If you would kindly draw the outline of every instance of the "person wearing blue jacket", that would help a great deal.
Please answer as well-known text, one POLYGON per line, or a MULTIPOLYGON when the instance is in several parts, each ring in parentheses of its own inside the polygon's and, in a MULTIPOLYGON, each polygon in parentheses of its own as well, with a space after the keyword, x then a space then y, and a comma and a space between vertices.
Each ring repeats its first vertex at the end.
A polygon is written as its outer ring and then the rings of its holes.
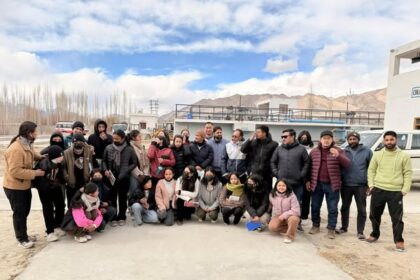
POLYGON ((228 140, 224 139, 223 140, 222 128, 218 126, 216 126, 213 130, 213 136, 214 137, 209 140, 208 140, 207 144, 212 147, 213 151, 213 157, 212 166, 216 173, 216 175, 219 180, 222 184, 226 184, 226 180, 223 176, 223 173, 221 167, 224 153, 228 140))
POLYGON ((342 205, 341 210, 341 228, 336 232, 340 234, 347 232, 349 224, 349 214, 353 196, 355 199, 357 207, 357 237, 361 240, 365 240, 364 230, 367 216, 366 209, 366 196, 368 183, 367 176, 368 167, 373 154, 369 148, 360 143, 360 135, 356 132, 350 132, 347 137, 348 145, 345 149, 346 156, 351 160, 351 165, 347 168, 343 170, 343 184, 341 190, 342 205))

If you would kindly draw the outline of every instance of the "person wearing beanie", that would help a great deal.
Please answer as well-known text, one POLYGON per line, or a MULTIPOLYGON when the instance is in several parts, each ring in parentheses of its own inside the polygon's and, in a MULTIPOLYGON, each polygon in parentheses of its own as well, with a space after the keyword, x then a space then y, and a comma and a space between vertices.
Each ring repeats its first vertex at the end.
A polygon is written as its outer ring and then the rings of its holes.
POLYGON ((334 239, 338 213, 338 204, 340 196, 339 192, 342 184, 341 174, 343 169, 348 168, 351 164, 351 160, 346 156, 345 152, 335 145, 333 138, 333 133, 327 130, 322 132, 319 145, 311 150, 310 157, 312 163, 310 172, 311 176, 310 184, 306 186, 312 193, 311 218, 312 216, 312 227, 309 233, 312 234, 316 234, 320 232, 320 210, 325 195, 328 207, 328 223, 327 227, 328 231, 328 238, 334 239))
POLYGON ((257 174, 263 177, 264 181, 263 180, 264 185, 268 192, 270 192, 272 188, 273 183, 270 162, 272 156, 278 145, 278 142, 273 141, 268 127, 264 125, 258 126, 255 132, 250 139, 246 140, 244 144, 242 145, 241 150, 242 153, 247 154, 248 160, 248 174, 257 174))
POLYGON ((63 150, 60 146, 52 145, 48 149, 48 153, 46 157, 39 161, 36 168, 44 171, 45 175, 41 177, 37 177, 34 181, 34 186, 37 188, 43 211, 43 215, 46 228, 47 238, 48 243, 56 241, 61 237, 65 235, 65 233, 60 227, 63 220, 65 207, 64 196, 64 184, 62 163, 64 158, 63 150))
POLYGON ((62 133, 57 131, 57 132, 52 133, 50 137, 50 146, 47 147, 42 150, 41 150, 40 154, 43 155, 47 155, 49 147, 53 145, 56 145, 65 150, 64 139, 62 133))
POLYGON ((84 135, 85 127, 84 123, 80 121, 75 121, 72 126, 72 133, 65 138, 64 141, 64 145, 65 149, 67 149, 72 145, 73 141, 73 136, 77 134, 84 135))
POLYGON ((94 157, 93 161, 97 163, 100 167, 101 162, 103 158, 103 154, 106 147, 107 146, 113 142, 112 137, 113 136, 107 133, 107 129, 108 125, 105 121, 101 119, 97 119, 94 125, 94 133, 90 135, 87 141, 87 143, 93 147, 94 147, 94 157))
POLYGON ((77 191, 79 189, 89 182, 90 177, 90 173, 93 167, 93 154, 91 149, 86 143, 86 141, 83 135, 79 133, 73 135, 71 147, 64 151, 64 166, 63 170, 64 178, 67 183, 66 187, 67 205, 69 205, 72 198, 77 191))
POLYGON ((94 183, 90 182, 80 189, 73 198, 70 205, 69 210, 66 215, 67 216, 66 221, 72 219, 74 223, 64 223, 63 227, 65 230, 73 232, 75 241, 81 243, 85 243, 92 239, 92 233, 98 229, 103 221, 103 217, 101 211, 99 210, 100 204, 99 193, 98 186, 94 183))
POLYGON ((336 232, 340 234, 348 232, 350 208, 352 201, 353 196, 357 206, 357 236, 359 240, 365 240, 364 230, 367 216, 366 209, 366 193, 368 184, 367 177, 368 168, 373 154, 370 148, 367 147, 360 143, 360 135, 356 132, 350 132, 347 136, 347 142, 348 144, 344 151, 347 156, 351 161, 351 165, 343 170, 343 185, 341 189, 341 197, 342 201, 341 212, 341 228, 336 232))

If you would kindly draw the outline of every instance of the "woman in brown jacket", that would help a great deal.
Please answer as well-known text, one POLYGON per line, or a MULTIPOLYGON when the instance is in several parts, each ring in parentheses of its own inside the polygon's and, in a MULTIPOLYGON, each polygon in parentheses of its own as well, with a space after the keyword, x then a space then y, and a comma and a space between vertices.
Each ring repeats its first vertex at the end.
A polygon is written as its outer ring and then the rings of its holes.
POLYGON ((20 125, 18 135, 12 139, 6 151, 5 156, 6 167, 3 185, 5 193, 10 203, 13 214, 13 222, 15 234, 20 246, 24 248, 30 248, 34 246, 34 242, 28 238, 27 231, 27 218, 30 212, 32 195, 31 190, 31 184, 32 180, 39 176, 44 176, 44 171, 40 170, 33 170, 34 161, 42 159, 40 154, 34 152, 32 145, 37 136, 37 126, 34 122, 25 121, 20 125))

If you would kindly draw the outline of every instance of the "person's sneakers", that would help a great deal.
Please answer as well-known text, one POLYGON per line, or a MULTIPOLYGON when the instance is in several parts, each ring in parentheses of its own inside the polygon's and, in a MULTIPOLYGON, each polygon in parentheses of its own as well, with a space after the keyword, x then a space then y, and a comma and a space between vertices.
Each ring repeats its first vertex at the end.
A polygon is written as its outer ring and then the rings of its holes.
POLYGON ((125 220, 119 220, 118 223, 119 226, 125 226, 125 222, 126 224, 125 220))
POLYGON ((366 238, 364 234, 362 233, 358 233, 357 236, 358 239, 363 241, 367 239, 366 238))
POLYGON ((309 220, 307 219, 301 219, 301 225, 302 225, 304 226, 308 224, 309 220))
POLYGON ((74 236, 74 240, 80 243, 86 243, 88 240, 86 236, 81 236, 77 237, 79 236, 74 236))
POLYGON ((336 229, 335 232, 337 234, 342 234, 347 233, 347 229, 341 228, 340 229, 336 229))
POLYGON ((312 227, 309 232, 309 234, 313 234, 312 235, 316 234, 320 232, 320 228, 315 226, 312 226, 312 227))
POLYGON ((112 221, 111 223, 111 227, 115 227, 118 226, 118 221, 112 221))
POLYGON ((399 252, 405 252, 404 242, 397 242, 396 245, 396 251, 399 252))
POLYGON ((288 244, 292 243, 292 240, 288 238, 286 238, 282 241, 286 244, 288 244))
POLYGON ((49 233, 47 236, 46 240, 48 241, 46 242, 54 242, 59 240, 58 236, 53 233, 49 233))
POLYGON ((217 224, 217 220, 211 220, 211 223, 215 224, 216 222, 217 224))
POLYGON ((176 221, 177 225, 181 226, 182 224, 183 226, 183 221, 179 220, 176 221))
POLYGON ((29 240, 27 241, 23 241, 18 243, 19 246, 26 249, 30 249, 30 248, 34 247, 34 242, 33 242, 29 240))
POLYGON ((335 230, 331 229, 328 229, 327 237, 330 239, 335 239, 335 230))
POLYGON ((378 239, 378 238, 371 236, 370 236, 365 240, 369 243, 372 243, 377 241, 378 239))
POLYGON ((88 241, 91 240, 92 240, 92 236, 88 234, 85 235, 85 236, 88 241))
POLYGON ((54 228, 54 233, 57 237, 61 238, 59 237, 64 237, 66 234, 67 233, 60 228, 56 228, 55 230, 54 228))
POLYGON ((198 222, 202 223, 203 221, 203 219, 198 219, 198 222))
POLYGON ((298 224, 297 229, 298 231, 303 232, 304 232, 304 230, 301 224, 298 224))

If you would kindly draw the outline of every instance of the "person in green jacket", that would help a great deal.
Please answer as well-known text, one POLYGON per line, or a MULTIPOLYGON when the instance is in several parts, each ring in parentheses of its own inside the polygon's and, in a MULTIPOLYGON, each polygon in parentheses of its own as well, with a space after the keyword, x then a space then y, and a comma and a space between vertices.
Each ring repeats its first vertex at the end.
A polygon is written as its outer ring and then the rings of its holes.
POLYGON ((388 131, 384 133, 383 140, 384 147, 382 150, 375 152, 370 163, 368 171, 368 184, 369 186, 368 195, 371 195, 370 214, 370 218, 372 225, 372 232, 367 240, 370 243, 377 241, 380 235, 380 229, 381 217, 387 203, 392 222, 394 242, 396 245, 396 250, 401 252, 405 251, 403 235, 404 224, 402 219, 403 215, 403 197, 410 191, 412 180, 412 171, 411 160, 408 154, 407 154, 397 147, 397 134, 393 131, 388 131))

